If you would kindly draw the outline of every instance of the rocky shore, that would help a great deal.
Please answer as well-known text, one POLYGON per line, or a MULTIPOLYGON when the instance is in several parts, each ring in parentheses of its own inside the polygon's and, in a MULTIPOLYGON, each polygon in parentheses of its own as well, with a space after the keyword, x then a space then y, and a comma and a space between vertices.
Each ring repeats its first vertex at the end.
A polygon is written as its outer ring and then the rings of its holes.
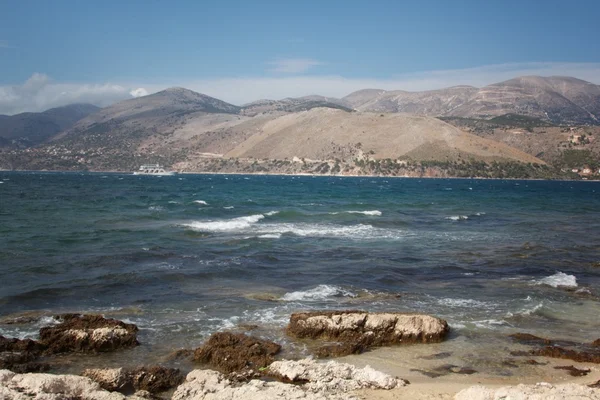
MULTIPOLYGON (((0 398, 9 400, 36 399, 45 400, 86 399, 171 399, 176 400, 209 399, 308 399, 413 398, 498 399, 503 398, 526 399, 600 399, 598 367, 584 368, 580 366, 555 366, 576 379, 589 379, 588 383, 510 385, 470 386, 479 380, 465 380, 463 385, 445 393, 433 395, 416 383, 366 365, 362 367, 343 361, 318 359, 361 354, 379 348, 392 346, 400 351, 404 345, 431 345, 445 341, 450 330, 445 320, 422 314, 377 313, 352 310, 293 313, 285 331, 290 340, 307 344, 314 357, 296 360, 281 359, 282 345, 262 338, 234 332, 215 332, 200 348, 177 350, 177 356, 191 359, 195 369, 186 372, 160 365, 141 366, 137 368, 88 368, 75 375, 52 374, 53 360, 66 354, 76 354, 80 357, 92 357, 97 353, 115 352, 141 345, 137 340, 138 326, 97 315, 63 314, 55 317, 55 323, 40 329, 39 340, 7 338, 0 336, 0 398)), ((526 334, 514 334, 513 340, 532 349, 511 356, 524 358, 524 364, 539 363, 535 357, 551 357, 600 365, 600 339, 587 344, 541 338, 526 334)), ((446 365, 447 373, 468 377, 478 372, 468 368, 446 365)), ((432 360, 446 358, 443 352, 426 358, 432 360)), ((444 366, 440 366, 438 376, 443 376, 444 366)))

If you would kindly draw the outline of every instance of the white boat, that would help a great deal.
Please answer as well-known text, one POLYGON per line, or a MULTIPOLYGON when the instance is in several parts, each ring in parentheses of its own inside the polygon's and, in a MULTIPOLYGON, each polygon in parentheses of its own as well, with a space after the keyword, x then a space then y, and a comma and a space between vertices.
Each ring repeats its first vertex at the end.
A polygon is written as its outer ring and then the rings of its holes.
POLYGON ((158 164, 148 164, 140 166, 139 170, 132 173, 135 175, 146 175, 165 176, 169 176, 177 174, 172 171, 168 171, 158 164))

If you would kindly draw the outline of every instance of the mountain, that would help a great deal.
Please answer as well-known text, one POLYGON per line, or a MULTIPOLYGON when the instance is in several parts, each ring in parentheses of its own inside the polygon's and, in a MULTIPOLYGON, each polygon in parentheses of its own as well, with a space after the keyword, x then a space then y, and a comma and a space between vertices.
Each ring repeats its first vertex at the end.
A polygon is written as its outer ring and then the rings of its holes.
POLYGON ((340 109, 346 111, 353 111, 348 103, 340 99, 316 95, 311 95, 298 98, 287 98, 280 100, 259 100, 242 106, 241 114, 251 116, 265 113, 282 112, 291 112, 306 111, 315 108, 323 107, 327 108, 340 109))
POLYGON ((571 77, 551 77, 525 76, 494 84, 479 89, 468 86, 460 86, 444 89, 420 92, 390 91, 371 89, 355 92, 341 99, 356 109, 364 111, 385 112, 404 112, 430 116, 456 117, 488 119, 507 114, 515 114, 538 118, 556 124, 600 124, 600 86, 571 77))
POLYGON ((159 135, 163 141, 178 128, 185 125, 198 118, 214 115, 220 115, 225 119, 236 118, 241 108, 212 97, 182 88, 170 88, 151 95, 136 98, 123 101, 102 109, 97 112, 86 117, 70 128, 53 138, 53 142, 64 143, 70 143, 79 147, 104 145, 109 147, 120 146, 130 149, 135 149, 145 141, 159 135))
MULTIPOLYGON (((264 121, 254 134, 225 153, 224 158, 288 159, 303 158, 323 160, 336 158, 347 161, 362 154, 367 154, 374 159, 391 159, 404 158, 419 161, 435 160, 454 161, 474 159, 489 161, 512 161, 542 163, 539 159, 500 143, 464 132, 453 126, 434 118, 401 114, 379 114, 367 112, 349 112, 328 108, 316 108, 309 111, 289 114, 264 121)), ((245 122, 239 125, 236 129, 243 129, 245 122)))
POLYGON ((36 145, 45 141, 60 132, 73 126, 76 122, 92 113, 96 112, 100 108, 90 104, 74 104, 51 109, 38 113, 23 113, 10 116, 4 115, 0 115, 0 146, 24 145, 29 146, 36 145))

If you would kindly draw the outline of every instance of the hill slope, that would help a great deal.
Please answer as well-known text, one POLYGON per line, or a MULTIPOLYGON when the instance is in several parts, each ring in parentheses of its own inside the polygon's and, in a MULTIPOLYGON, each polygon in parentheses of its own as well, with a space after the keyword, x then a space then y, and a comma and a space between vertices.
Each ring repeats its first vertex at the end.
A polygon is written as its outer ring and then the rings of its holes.
POLYGON ((489 161, 498 160, 508 160, 524 162, 543 163, 541 160, 506 145, 472 135, 434 118, 395 114, 382 115, 362 112, 350 113, 339 110, 323 108, 317 108, 309 111, 290 114, 278 117, 265 122, 254 134, 225 154, 225 157, 244 157, 278 159, 290 159, 294 157, 316 159, 329 159, 333 158, 348 159, 363 153, 368 154, 373 158, 384 159, 408 158, 414 160, 446 160, 473 159, 489 161))
POLYGON ((31 146, 41 143, 60 132, 73 126, 76 122, 100 109, 92 104, 73 104, 65 106, 51 109, 38 113, 23 113, 10 116, 0 115, 0 140, 0 145, 20 144, 31 146))
POLYGON ((430 116, 447 116, 477 118, 490 118, 506 114, 515 114, 535 117, 557 124, 600 124, 600 86, 571 77, 551 77, 525 76, 494 84, 479 89, 467 86, 461 86, 438 90, 421 92, 387 91, 372 89, 357 91, 342 99, 358 110, 380 112, 406 112, 430 116))

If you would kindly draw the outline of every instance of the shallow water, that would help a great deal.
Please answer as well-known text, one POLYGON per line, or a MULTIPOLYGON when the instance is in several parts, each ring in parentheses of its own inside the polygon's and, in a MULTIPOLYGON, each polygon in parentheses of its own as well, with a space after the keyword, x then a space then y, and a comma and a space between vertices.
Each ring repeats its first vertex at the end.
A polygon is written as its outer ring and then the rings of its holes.
MULTIPOLYGON (((213 332, 247 324, 258 325, 254 333, 283 342, 292 354, 306 353, 305 344, 292 342, 282 332, 291 312, 308 309, 354 309, 426 312, 449 320, 453 341, 473 338, 482 345, 481 354, 493 354, 509 333, 523 331, 543 336, 590 342, 599 337, 600 258, 600 182, 573 182, 313 177, 221 175, 137 176, 118 174, 38 173, 0 172, 0 317, 34 311, 43 316, 65 311, 98 312, 139 324, 141 347, 101 358, 108 363, 139 363, 160 359, 174 349, 197 347, 213 332)), ((0 335, 32 338, 45 321, 28 324, 0 324, 0 335)))

